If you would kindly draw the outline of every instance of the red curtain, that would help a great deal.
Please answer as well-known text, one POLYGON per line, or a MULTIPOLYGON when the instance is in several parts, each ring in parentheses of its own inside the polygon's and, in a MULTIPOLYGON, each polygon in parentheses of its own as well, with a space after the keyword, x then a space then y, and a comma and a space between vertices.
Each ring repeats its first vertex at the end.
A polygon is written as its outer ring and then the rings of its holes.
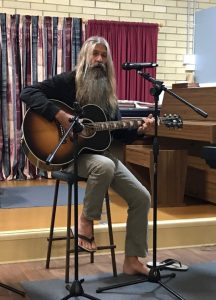
MULTIPOLYGON (((145 102, 153 102, 154 100, 149 91, 152 86, 152 84, 139 75, 135 70, 127 71, 123 70, 121 65, 126 62, 157 62, 157 50, 158 28, 158 24, 143 23, 127 22, 109 21, 89 20, 86 26, 86 38, 97 35, 102 36, 109 42, 114 63, 117 80, 117 94, 119 99, 126 100, 135 100, 145 102)), ((143 71, 149 73, 154 79, 156 75, 156 68, 143 69, 143 71)))

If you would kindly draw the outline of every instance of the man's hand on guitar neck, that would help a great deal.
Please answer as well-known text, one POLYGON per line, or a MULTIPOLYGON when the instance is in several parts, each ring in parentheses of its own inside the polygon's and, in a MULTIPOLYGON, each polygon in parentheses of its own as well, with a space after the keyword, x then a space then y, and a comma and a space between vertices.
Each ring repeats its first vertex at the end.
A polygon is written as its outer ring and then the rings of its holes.
POLYGON ((149 114, 148 117, 144 117, 143 120, 143 121, 142 125, 138 127, 137 132, 138 135, 141 135, 145 133, 147 129, 148 129, 154 126, 155 123, 155 119, 152 114, 149 114))

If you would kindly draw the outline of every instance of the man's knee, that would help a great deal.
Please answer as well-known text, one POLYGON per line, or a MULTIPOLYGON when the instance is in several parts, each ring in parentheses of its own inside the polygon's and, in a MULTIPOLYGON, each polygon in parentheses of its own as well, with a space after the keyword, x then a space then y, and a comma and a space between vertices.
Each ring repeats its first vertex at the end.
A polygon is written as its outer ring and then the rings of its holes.
POLYGON ((113 178, 115 173, 115 165, 113 161, 111 159, 104 157, 104 159, 97 163, 97 165, 95 167, 94 172, 99 175, 104 177, 108 180, 113 178))
POLYGON ((139 203, 140 207, 142 207, 142 210, 148 211, 150 209, 151 205, 151 197, 150 193, 146 190, 144 192, 140 193, 138 198, 137 199, 139 203))

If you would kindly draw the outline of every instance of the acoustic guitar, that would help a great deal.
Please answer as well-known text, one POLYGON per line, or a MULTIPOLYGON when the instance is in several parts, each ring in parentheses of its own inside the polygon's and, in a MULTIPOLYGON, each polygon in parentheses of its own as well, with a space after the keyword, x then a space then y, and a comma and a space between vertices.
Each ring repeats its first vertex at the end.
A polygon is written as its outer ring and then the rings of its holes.
MULTIPOLYGON (((46 161, 48 157, 54 150, 64 135, 65 131, 61 124, 55 120, 49 121, 42 116, 34 112, 32 109, 28 109, 24 117, 22 128, 23 133, 21 143, 25 154, 32 164, 41 169, 48 171, 54 171, 66 168, 69 164, 73 162, 74 150, 74 146, 72 137, 69 134, 57 151, 51 163, 48 165, 46 161)), ((78 141, 77 150, 78 154, 85 149, 97 152, 102 152, 110 146, 111 140, 111 131, 119 129, 134 128, 138 128, 143 123, 143 119, 125 119, 118 121, 108 121, 104 112, 98 105, 89 104, 82 107, 83 111, 82 124, 84 125, 84 129, 78 134, 78 141)), ((159 117, 159 122, 168 127, 174 128, 176 127, 181 128, 183 123, 180 117, 176 115, 168 115, 163 117, 159 117)), ((57 100, 51 99, 59 108, 64 110, 70 114, 75 115, 74 110, 67 105, 57 100)))

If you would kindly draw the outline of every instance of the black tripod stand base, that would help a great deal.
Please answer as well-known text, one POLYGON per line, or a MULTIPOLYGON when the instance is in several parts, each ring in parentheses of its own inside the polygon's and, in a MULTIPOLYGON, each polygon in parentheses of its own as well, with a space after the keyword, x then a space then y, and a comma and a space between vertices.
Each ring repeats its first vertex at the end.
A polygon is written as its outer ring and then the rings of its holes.
POLYGON ((159 284, 173 295, 179 299, 181 300, 185 300, 183 297, 171 289, 159 280, 157 283, 159 284))
POLYGON ((148 280, 149 281, 154 283, 158 283, 159 284, 173 295, 177 297, 178 299, 183 300, 185 299, 183 298, 177 293, 163 283, 162 283, 160 279, 163 278, 175 278, 176 276, 176 274, 174 273, 172 273, 164 275, 161 276, 160 272, 160 268, 159 268, 155 267, 157 268, 152 268, 149 273, 148 280))
POLYGON ((81 284, 84 280, 83 279, 81 280, 74 280, 72 284, 66 286, 67 290, 69 290, 69 295, 68 295, 61 299, 62 300, 66 300, 70 298, 75 297, 81 296, 87 298, 87 299, 96 300, 101 300, 97 298, 88 294, 84 293, 84 292, 83 288, 81 284))
POLYGON ((149 276, 134 280, 128 281, 130 282, 125 282, 104 287, 100 287, 95 291, 98 293, 100 293, 104 291, 131 285, 147 282, 157 283, 159 284, 173 295, 177 297, 177 298, 181 300, 186 300, 183 298, 177 293, 168 287, 163 283, 161 282, 161 278, 173 278, 177 275, 174 273, 163 275, 161 276, 159 268, 152 268, 150 271, 149 276))
POLYGON ((132 280, 128 282, 124 282, 116 284, 109 286, 104 287, 100 287, 95 291, 98 293, 100 293, 104 291, 113 289, 122 287, 136 284, 141 283, 148 281, 148 279, 146 278, 139 278, 141 279, 132 280))
POLYGON ((172 278, 176 277, 176 274, 174 273, 172 273, 164 275, 161 276, 160 272, 160 268, 156 267, 157 268, 151 268, 149 273, 148 280, 150 282, 156 283, 162 278, 172 278))
POLYGON ((4 288, 8 290, 18 294, 24 297, 25 297, 25 293, 24 292, 12 287, 2 283, 0 283, 0 287, 4 288))

